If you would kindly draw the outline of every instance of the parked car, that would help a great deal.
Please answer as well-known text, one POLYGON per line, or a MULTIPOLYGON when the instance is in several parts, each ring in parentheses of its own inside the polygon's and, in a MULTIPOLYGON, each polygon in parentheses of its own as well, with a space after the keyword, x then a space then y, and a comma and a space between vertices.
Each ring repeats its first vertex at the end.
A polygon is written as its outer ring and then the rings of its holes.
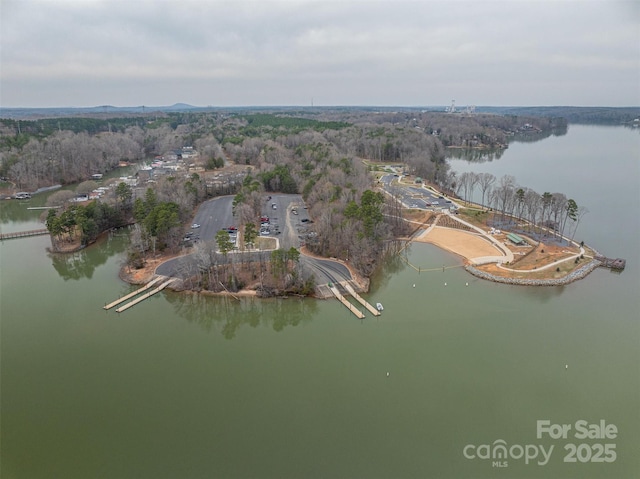
POLYGON ((200 228, 201 225, 196 223, 193 223, 191 226, 192 229, 195 229, 200 228))

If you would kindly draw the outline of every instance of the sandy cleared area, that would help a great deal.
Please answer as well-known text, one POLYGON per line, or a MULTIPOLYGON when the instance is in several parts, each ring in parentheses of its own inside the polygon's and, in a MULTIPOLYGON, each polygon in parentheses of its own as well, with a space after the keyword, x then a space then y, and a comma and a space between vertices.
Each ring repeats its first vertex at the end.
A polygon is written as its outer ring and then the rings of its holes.
POLYGON ((460 230, 435 226, 430 232, 425 232, 415 238, 415 241, 430 243, 435 245, 441 248, 457 254, 467 259, 489 256, 501 256, 501 252, 486 240, 474 234, 460 230))

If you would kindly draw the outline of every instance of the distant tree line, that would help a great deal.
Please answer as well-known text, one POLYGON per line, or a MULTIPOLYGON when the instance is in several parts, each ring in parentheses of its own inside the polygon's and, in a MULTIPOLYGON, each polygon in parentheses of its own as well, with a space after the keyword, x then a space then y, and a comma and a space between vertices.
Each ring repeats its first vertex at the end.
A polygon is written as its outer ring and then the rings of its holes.
POLYGON ((620 125, 631 123, 635 119, 640 118, 640 107, 586 107, 564 106, 550 106, 546 107, 483 107, 481 110, 498 115, 506 115, 539 117, 543 117, 563 120, 568 123, 583 124, 620 125))

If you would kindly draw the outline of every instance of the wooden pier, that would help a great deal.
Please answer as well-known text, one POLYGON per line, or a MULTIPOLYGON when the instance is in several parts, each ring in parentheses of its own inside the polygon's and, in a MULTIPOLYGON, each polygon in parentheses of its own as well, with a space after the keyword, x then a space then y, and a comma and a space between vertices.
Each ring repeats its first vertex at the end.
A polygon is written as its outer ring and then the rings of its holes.
POLYGON ((595 258, 596 260, 601 262, 601 266, 617 270, 623 270, 626 266, 626 259, 617 258, 613 259, 614 258, 608 258, 598 254, 595 258))
POLYGON ((168 279, 163 276, 159 276, 154 279, 141 288, 130 293, 104 306, 103 309, 107 310, 131 298, 136 296, 149 289, 149 288, 163 279, 168 279))
POLYGON ((158 276, 143 287, 136 290, 102 307, 106 310, 110 309, 117 305, 137 296, 138 297, 116 309, 116 312, 120 313, 146 299, 162 290, 174 281, 175 281, 175 278, 169 278, 165 276, 158 276), (150 291, 150 288, 163 280, 164 282, 150 291))
POLYGON ((336 298, 356 316, 357 318, 362 319, 366 316, 359 310, 341 294, 338 290, 335 285, 329 285, 330 290, 331 290, 336 298))
POLYGON ((116 312, 120 313, 157 293, 176 280, 172 278, 161 284, 156 288, 131 301, 116 309, 116 312))
POLYGON ((0 234, 0 240, 20 238, 27 237, 44 235, 48 235, 49 231, 45 228, 46 229, 42 229, 26 231, 0 234))
POLYGON ((375 316, 379 316, 381 313, 374 306, 369 303, 363 298, 347 283, 341 283, 348 293, 350 294, 361 304, 370 312, 375 316))

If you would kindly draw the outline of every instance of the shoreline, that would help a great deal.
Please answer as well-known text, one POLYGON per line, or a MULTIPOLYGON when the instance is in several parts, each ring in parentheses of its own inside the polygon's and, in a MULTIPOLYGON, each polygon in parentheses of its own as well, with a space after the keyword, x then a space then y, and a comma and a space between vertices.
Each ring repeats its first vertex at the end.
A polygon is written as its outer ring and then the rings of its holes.
MULTIPOLYGON (((126 283, 133 285, 142 285, 147 283, 154 278, 156 269, 164 262, 177 257, 184 256, 183 254, 170 254, 166 255, 160 255, 154 258, 147 260, 147 264, 142 268, 137 270, 129 268, 126 264, 121 266, 118 273, 119 279, 126 283)), ((243 288, 236 292, 224 291, 217 292, 206 290, 194 290, 183 287, 183 281, 179 279, 178 284, 169 285, 166 289, 176 292, 195 294, 202 294, 210 296, 229 296, 256 297, 261 298, 257 290, 249 288, 243 288)), ((370 284, 370 279, 363 277, 352 268, 348 262, 335 258, 329 258, 319 257, 310 253, 304 246, 301 251, 304 255, 337 262, 343 265, 349 270, 353 282, 358 286, 359 292, 368 292, 370 284)), ((321 297, 313 296, 307 296, 311 298, 322 299, 321 297)))
POLYGON ((514 278, 501 276, 497 276, 487 272, 479 270, 471 265, 465 265, 465 270, 469 273, 478 278, 498 283, 522 286, 562 286, 584 278, 603 264, 599 261, 595 259, 561 278, 547 279, 519 278, 514 278))
MULTIPOLYGON (((549 277, 525 278, 513 276, 519 273, 512 268, 504 268, 504 274, 496 274, 496 271, 486 271, 479 268, 486 263, 494 264, 500 267, 504 264, 510 265, 523 258, 521 255, 510 262, 507 256, 508 248, 478 228, 477 231, 467 231, 455 228, 433 224, 428 228, 413 235, 408 241, 431 244, 461 258, 461 264, 468 273, 478 278, 498 283, 517 285, 540 286, 564 285, 585 277, 603 263, 594 259, 573 269, 561 277, 553 277, 556 270, 549 268, 549 277)), ((118 276, 122 281, 132 285, 146 284, 155 276, 157 267, 166 261, 184 255, 184 252, 169 254, 163 254, 147 260, 144 268, 135 270, 123 264, 119 270, 118 276)), ((258 290, 246 287, 236 292, 223 291, 217 292, 185 288, 182 280, 167 288, 175 292, 196 293, 215 296, 250 297, 260 297, 258 290)), ((336 261, 349 269, 353 281, 359 288, 361 292, 368 292, 370 285, 370 278, 363 277, 354 270, 348 262, 335 258, 325 258, 320 259, 336 261)), ((300 250, 303 255, 316 257, 303 246, 300 250)), ((84 247, 71 250, 56 252, 58 254, 68 254, 84 247)), ((536 273, 543 271, 546 266, 540 265, 533 268, 540 268, 536 273)), ((553 247, 543 245, 547 250, 547 257, 553 247)), ((308 297, 320 298, 314 294, 308 297)), ((573 259, 569 257, 564 262, 573 259)), ((523 275, 528 271, 523 270, 523 275)))
MULTIPOLYGON (((513 268, 506 268, 502 265, 511 265, 533 253, 540 247, 541 250, 547 249, 546 258, 552 258, 552 254, 559 254, 549 251, 555 248, 540 243, 522 256, 518 256, 511 264, 506 255, 496 255, 498 248, 497 244, 490 242, 495 240, 482 234, 445 227, 439 227, 434 225, 413 237, 412 241, 431 244, 445 251, 455 254, 462 259, 463 266, 468 273, 480 279, 505 284, 529 286, 556 286, 565 285, 584 278, 597 268, 604 264, 591 256, 589 262, 576 267, 560 277, 527 278, 513 276, 518 274, 537 273, 548 269, 548 276, 553 276, 556 271, 553 267, 560 263, 572 262, 578 257, 587 258, 583 249, 555 262, 538 266, 520 271, 513 268), (486 271, 479 268, 485 264, 497 266, 505 274, 498 274, 494 271, 486 271), (487 255, 483 256, 493 248, 494 256, 487 255)), ((563 250, 563 254, 568 252, 563 250)))

